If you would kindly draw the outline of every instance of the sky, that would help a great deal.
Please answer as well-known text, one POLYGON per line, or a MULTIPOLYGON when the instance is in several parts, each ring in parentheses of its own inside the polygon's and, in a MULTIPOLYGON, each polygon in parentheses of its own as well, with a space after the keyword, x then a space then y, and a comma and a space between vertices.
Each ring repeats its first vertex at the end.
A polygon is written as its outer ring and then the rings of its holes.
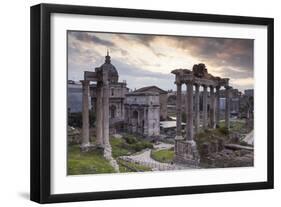
POLYGON ((207 66, 208 72, 215 76, 219 76, 223 78, 230 78, 230 85, 242 91, 253 88, 254 81, 253 60, 253 53, 254 41, 249 39, 237 39, 217 38, 199 37, 177 36, 168 36, 137 34, 103 33, 93 32, 68 31, 68 79, 78 81, 83 79, 83 71, 93 71, 104 63, 107 51, 108 49, 111 57, 111 62, 116 68, 119 74, 119 82, 126 80, 127 86, 131 89, 136 89, 146 86, 155 85, 165 90, 171 89, 175 90, 175 86, 174 82, 175 78, 171 71, 179 68, 191 70, 194 64, 203 63, 207 66))

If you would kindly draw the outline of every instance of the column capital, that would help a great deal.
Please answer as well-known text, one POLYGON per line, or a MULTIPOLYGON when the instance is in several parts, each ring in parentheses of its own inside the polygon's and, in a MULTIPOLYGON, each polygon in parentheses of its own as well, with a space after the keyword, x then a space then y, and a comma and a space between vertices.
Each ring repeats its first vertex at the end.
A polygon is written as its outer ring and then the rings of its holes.
POLYGON ((202 85, 203 89, 206 90, 208 86, 206 85, 202 85))
POLYGON ((221 86, 219 85, 217 85, 216 88, 216 90, 220 90, 221 86))

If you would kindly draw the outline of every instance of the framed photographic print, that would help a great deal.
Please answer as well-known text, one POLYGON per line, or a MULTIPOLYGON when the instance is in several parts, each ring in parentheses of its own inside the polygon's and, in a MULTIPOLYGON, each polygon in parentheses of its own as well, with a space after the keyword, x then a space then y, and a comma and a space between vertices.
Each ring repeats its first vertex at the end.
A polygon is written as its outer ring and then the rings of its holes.
POLYGON ((94 200, 217 192, 273 188, 273 19, 265 18, 172 12, 48 4, 42 4, 31 7, 31 200, 42 203, 94 200))

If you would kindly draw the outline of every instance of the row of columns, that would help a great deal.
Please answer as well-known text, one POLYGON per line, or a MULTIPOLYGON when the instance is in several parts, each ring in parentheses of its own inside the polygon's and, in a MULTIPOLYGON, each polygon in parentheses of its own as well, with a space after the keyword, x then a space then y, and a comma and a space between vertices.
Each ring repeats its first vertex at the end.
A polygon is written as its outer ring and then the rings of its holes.
MULTIPOLYGON (((97 91, 96 114, 96 129, 97 145, 102 146, 109 145, 109 92, 108 81, 104 81, 102 82, 98 81, 97 84, 97 91)), ((81 148, 86 148, 90 146, 89 127, 89 81, 87 80, 83 80, 81 81, 82 85, 82 139, 81 148)))
MULTIPOLYGON (((191 81, 185 83, 186 85, 185 107, 186 117, 186 140, 193 140, 193 124, 194 122, 195 133, 199 133, 200 123, 199 98, 200 91, 199 93, 200 86, 199 84, 195 84, 191 81), (194 110, 194 121, 193 118, 193 85, 195 86, 194 105, 195 105, 194 110)), ((220 86, 216 86, 216 94, 214 91, 214 87, 209 85, 210 89, 210 117, 209 124, 210 128, 214 128, 219 126, 220 116, 220 102, 219 104, 220 96, 220 86)), ((181 126, 182 120, 182 83, 177 83, 177 99, 176 106, 177 116, 177 120, 176 138, 180 139, 182 136, 181 126)), ((208 123, 207 102, 208 92, 207 90, 208 86, 203 85, 203 129, 208 129, 208 123)), ((226 91, 225 96, 226 100, 225 105, 225 126, 229 129, 230 101, 229 92, 230 87, 226 85, 225 89, 226 91)))

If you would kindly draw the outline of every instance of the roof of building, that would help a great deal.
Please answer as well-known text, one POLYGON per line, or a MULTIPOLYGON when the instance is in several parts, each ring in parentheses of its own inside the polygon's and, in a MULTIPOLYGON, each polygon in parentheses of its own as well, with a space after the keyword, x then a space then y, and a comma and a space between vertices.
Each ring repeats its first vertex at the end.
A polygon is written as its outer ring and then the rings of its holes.
POLYGON ((126 96, 159 96, 159 94, 160 93, 147 91, 141 92, 133 91, 135 92, 127 93, 126 96))
POLYGON ((154 85, 152 86, 148 86, 137 89, 135 92, 147 92, 153 90, 151 89, 156 89, 156 91, 160 94, 167 94, 168 92, 154 85))

